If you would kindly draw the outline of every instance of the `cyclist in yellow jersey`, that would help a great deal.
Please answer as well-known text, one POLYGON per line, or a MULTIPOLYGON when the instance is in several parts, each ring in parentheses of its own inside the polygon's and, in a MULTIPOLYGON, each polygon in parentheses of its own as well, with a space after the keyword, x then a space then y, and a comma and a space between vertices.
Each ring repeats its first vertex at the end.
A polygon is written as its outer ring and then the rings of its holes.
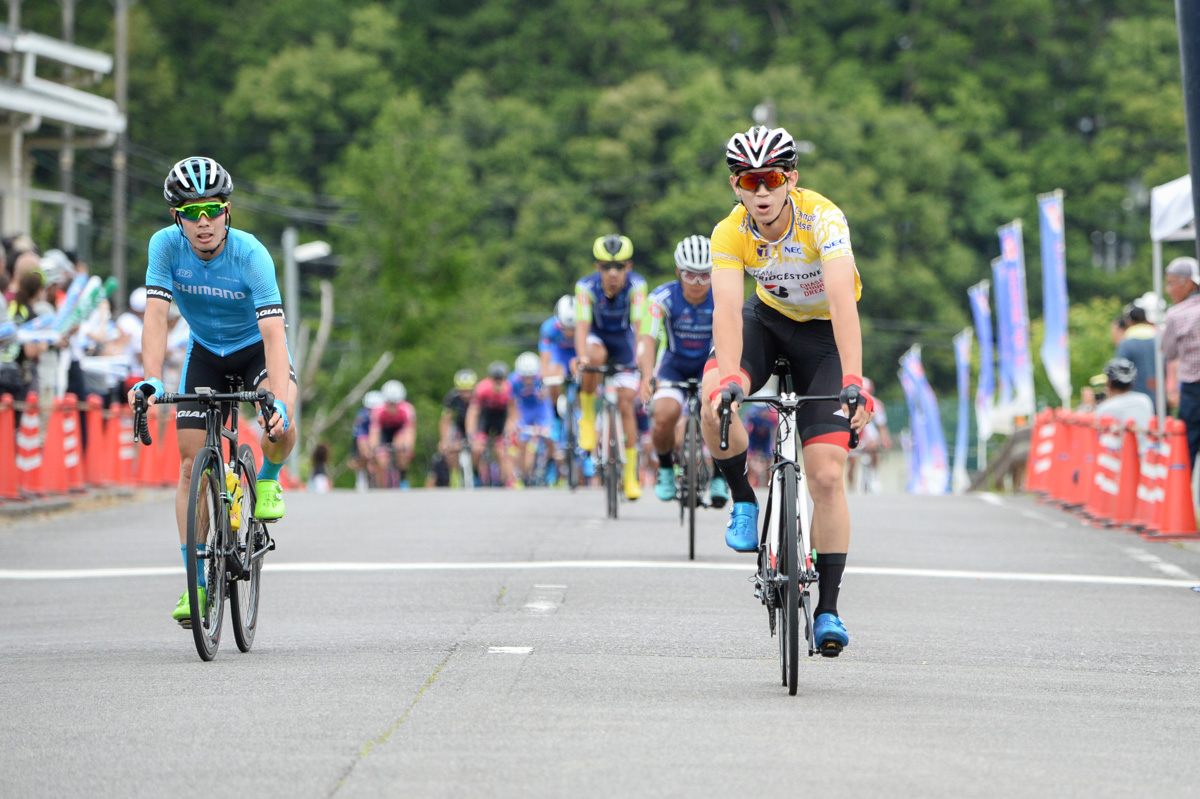
MULTIPOLYGON (((848 549, 850 526, 843 477, 851 427, 860 431, 872 418, 873 400, 862 387, 862 341, 857 306, 862 286, 852 253, 847 222, 839 208, 820 194, 798 186, 795 142, 785 129, 756 126, 729 139, 725 155, 739 204, 715 227, 711 240, 713 267, 713 358, 705 365, 703 431, 711 452, 720 453, 718 412, 723 398, 737 401, 761 388, 771 375, 777 356, 788 358, 795 392, 804 395, 840 395, 840 402, 810 403, 798 410, 796 421, 814 508, 813 543, 817 555, 819 597, 813 627, 822 653, 838 653, 850 640, 837 613, 837 600, 848 549), (744 299, 743 274, 753 276, 759 285, 750 300, 744 299), (850 401, 857 401, 853 419, 848 419, 850 401)), ((725 459, 714 458, 726 478, 734 504, 726 533, 727 545, 738 551, 756 551, 758 507, 746 473, 747 434, 737 414, 733 414, 725 459)))

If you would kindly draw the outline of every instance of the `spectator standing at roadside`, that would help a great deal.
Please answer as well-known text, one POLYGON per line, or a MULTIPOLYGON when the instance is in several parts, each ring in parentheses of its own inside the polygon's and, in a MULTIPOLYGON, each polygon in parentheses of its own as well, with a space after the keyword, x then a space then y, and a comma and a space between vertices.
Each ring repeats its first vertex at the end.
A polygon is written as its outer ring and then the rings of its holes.
POLYGON ((1145 394, 1149 399, 1154 397, 1156 382, 1154 377, 1155 349, 1155 326, 1147 321, 1145 309, 1138 305, 1131 305, 1125 318, 1128 322, 1123 338, 1116 350, 1115 357, 1129 360, 1136 368, 1136 377, 1131 390, 1145 394))
POLYGON ((1095 407, 1094 414, 1097 419, 1106 416, 1113 417, 1122 428, 1128 420, 1134 421, 1138 434, 1139 451, 1144 450, 1145 440, 1144 432, 1154 414, 1153 400, 1135 389, 1138 368, 1131 360, 1123 358, 1113 358, 1105 366, 1103 372, 1106 379, 1106 398, 1095 407))
POLYGON ((1162 339, 1164 361, 1178 360, 1177 370, 1180 392, 1178 417, 1186 424, 1189 453, 1189 464, 1194 464, 1197 451, 1200 447, 1200 292, 1200 269, 1195 258, 1181 257, 1173 260, 1166 269, 1165 288, 1174 305, 1167 310, 1162 339))

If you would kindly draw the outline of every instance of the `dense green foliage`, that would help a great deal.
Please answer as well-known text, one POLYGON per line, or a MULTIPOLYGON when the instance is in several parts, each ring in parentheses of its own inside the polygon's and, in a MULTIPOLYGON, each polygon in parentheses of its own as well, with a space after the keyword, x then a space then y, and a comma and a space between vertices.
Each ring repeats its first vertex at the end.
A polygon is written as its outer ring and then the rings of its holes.
MULTIPOLYGON (((1030 306, 1036 318, 1041 302, 1035 195, 1058 187, 1066 191, 1068 277, 1073 325, 1150 287, 1146 189, 1187 171, 1177 45, 1172 4, 1145 0, 934 0, 916 1, 710 0, 390 0, 235 0, 203 6, 144 0, 132 7, 130 114, 133 186, 131 276, 144 267, 145 240, 165 219, 157 188, 167 165, 187 153, 211 153, 238 178, 235 223, 272 245, 289 222, 333 243, 342 265, 337 280, 338 330, 319 379, 318 405, 332 405, 385 349, 397 353, 393 373, 406 381, 422 412, 422 440, 432 440, 437 405, 454 369, 528 349, 555 299, 589 268, 593 237, 617 229, 634 239, 637 267, 653 284, 669 276, 674 241, 708 230, 732 207, 721 154, 728 135, 749 126, 753 107, 770 99, 779 123, 814 147, 801 161, 801 183, 831 197, 846 212, 862 277, 866 367, 886 396, 896 397, 896 357, 919 340, 934 387, 948 396, 954 391, 952 334, 970 323, 965 288, 990 274, 998 224, 1025 218, 1030 306), (1113 275, 1094 267, 1090 236, 1110 229, 1134 246, 1132 266, 1113 275)), ((109 4, 80 4, 77 41, 111 50, 109 4)), ((84 161, 82 191, 104 197, 107 154, 95 151, 84 161)), ((57 4, 27 7, 24 25, 57 34, 57 4)), ((1076 348, 1076 381, 1104 353, 1076 348)), ((104 269, 111 235, 100 212, 97 266, 104 269)), ((39 156, 39 179, 52 184, 57 162, 48 152, 39 156)), ((1075 343, 1098 333, 1072 329, 1075 343)))

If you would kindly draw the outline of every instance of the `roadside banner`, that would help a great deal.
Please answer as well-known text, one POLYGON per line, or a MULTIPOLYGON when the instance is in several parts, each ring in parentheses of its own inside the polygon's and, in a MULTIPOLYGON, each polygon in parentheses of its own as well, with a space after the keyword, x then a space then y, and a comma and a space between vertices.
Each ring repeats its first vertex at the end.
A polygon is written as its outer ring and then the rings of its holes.
POLYGON ((1063 194, 1060 190, 1038 196, 1043 278, 1043 317, 1045 328, 1045 337, 1040 351, 1043 365, 1050 382, 1064 407, 1069 407, 1072 392, 1068 332, 1068 299, 1065 272, 1065 260, 1063 194))
POLYGON ((901 366, 901 383, 904 388, 909 407, 917 476, 915 493, 928 494, 946 494, 949 488, 949 473, 946 444, 936 397, 926 377, 920 353, 920 345, 913 345, 900 360, 901 366))
MULTIPOLYGON (((1035 411, 1035 399, 1026 288, 1025 267, 1023 249, 1022 226, 1020 220, 1016 220, 998 229, 1001 253, 1000 269, 1005 275, 1006 301, 1004 307, 1010 339, 1010 379, 1014 395, 1008 412, 1011 417, 1023 416, 1032 417, 1035 411)), ((997 288, 997 309, 1000 310, 1000 287, 998 283, 997 288)))
POLYGON ((992 435, 991 421, 995 390, 995 360, 993 344, 992 318, 989 301, 990 281, 984 280, 968 289, 969 296, 975 328, 980 350, 980 368, 975 397, 976 423, 978 435, 981 441, 986 442, 992 435))
POLYGON ((970 328, 966 328, 953 338, 956 361, 958 400, 958 415, 951 487, 954 493, 964 493, 970 483, 966 467, 968 453, 970 429, 970 367, 972 332, 970 328))

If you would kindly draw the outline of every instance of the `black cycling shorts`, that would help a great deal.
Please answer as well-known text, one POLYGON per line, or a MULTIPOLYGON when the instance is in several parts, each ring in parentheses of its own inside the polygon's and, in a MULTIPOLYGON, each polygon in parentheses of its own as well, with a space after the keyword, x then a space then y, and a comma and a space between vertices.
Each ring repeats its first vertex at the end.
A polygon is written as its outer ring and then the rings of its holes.
MULTIPOLYGON (((792 390, 801 395, 839 395, 842 388, 842 370, 831 321, 827 320, 796 321, 765 304, 755 295, 745 302, 742 312, 743 325, 741 367, 750 379, 750 394, 760 390, 772 376, 778 356, 784 356, 790 365, 792 390)), ((797 421, 802 445, 818 442, 831 443, 848 448, 850 426, 837 401, 807 403, 797 410, 797 421)))
MULTIPOLYGON (((241 390, 254 391, 267 376, 264 342, 259 341, 224 357, 215 354, 192 340, 183 368, 180 393, 194 393, 197 387, 208 387, 219 393, 234 392, 236 384, 232 378, 240 378, 241 390)), ((205 430, 204 406, 199 403, 179 403, 177 407, 177 428, 205 430)), ((223 406, 223 419, 228 419, 231 408, 223 406)), ((289 368, 291 383, 297 383, 295 371, 289 368)))
POLYGON ((492 409, 490 408, 481 408, 478 423, 478 431, 483 433, 490 438, 499 436, 503 434, 507 422, 508 412, 507 408, 492 409))

